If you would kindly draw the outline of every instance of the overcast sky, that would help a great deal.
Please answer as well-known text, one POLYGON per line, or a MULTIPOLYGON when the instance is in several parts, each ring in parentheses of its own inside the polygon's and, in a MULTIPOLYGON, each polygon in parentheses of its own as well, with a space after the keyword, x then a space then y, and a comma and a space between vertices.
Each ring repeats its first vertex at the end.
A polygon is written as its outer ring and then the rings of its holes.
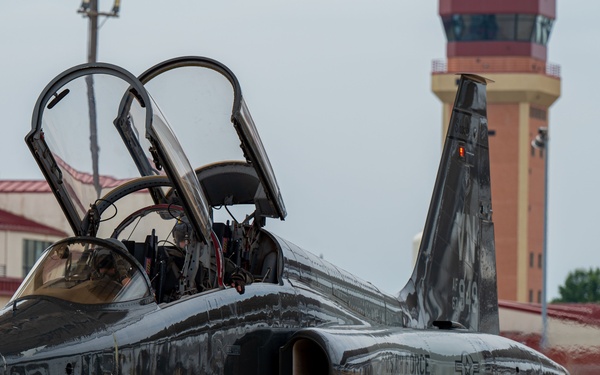
MULTIPOLYGON (((229 66, 237 76, 276 173, 288 211, 286 222, 269 222, 266 228, 394 294, 403 287, 412 270, 411 242, 424 223, 439 160, 441 136, 441 104, 431 91, 431 61, 445 58, 445 40, 435 1, 377 0, 234 0, 192 1, 122 0, 120 18, 107 20, 100 29, 98 60, 120 65, 136 75, 157 62, 181 55, 199 55, 214 58, 229 66)), ((599 184, 600 156, 596 153, 599 130, 598 76, 595 68, 600 58, 598 14, 600 2, 592 0, 558 0, 557 18, 550 38, 548 60, 561 66, 562 96, 550 109, 549 236, 549 298, 555 297, 568 272, 578 267, 600 267, 600 251, 596 236, 600 203, 596 197, 599 184)), ((46 84, 60 72, 87 59, 87 19, 76 13, 79 1, 32 0, 3 2, 0 14, 0 130, 1 179, 43 178, 22 139, 31 127, 31 115, 36 99, 46 84)), ((100 10, 109 10, 113 2, 101 1, 100 10)))

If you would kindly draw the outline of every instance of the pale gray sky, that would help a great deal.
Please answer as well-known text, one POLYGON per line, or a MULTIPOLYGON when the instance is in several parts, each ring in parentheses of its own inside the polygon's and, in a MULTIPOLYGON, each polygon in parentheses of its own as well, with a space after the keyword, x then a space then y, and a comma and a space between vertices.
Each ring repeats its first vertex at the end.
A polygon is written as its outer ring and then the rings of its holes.
MULTIPOLYGON (((201 55, 216 59, 230 67, 237 76, 276 173, 288 211, 286 222, 269 222, 266 228, 394 294, 403 286, 411 273, 411 240, 422 229, 439 160, 441 133, 441 105, 431 91, 431 60, 445 57, 445 39, 437 11, 437 1, 375 0, 232 0, 192 1, 122 0, 121 17, 107 20, 100 30, 98 60, 120 65, 135 74, 160 61, 180 55, 201 55)), ((596 198, 600 157, 595 153, 600 106, 597 102, 597 77, 593 67, 600 59, 598 15, 600 2, 591 0, 558 0, 557 18, 551 35, 548 60, 562 67, 562 96, 550 110, 549 297, 555 297, 569 270, 600 266, 600 256, 595 234, 600 203, 596 198)), ((23 140, 30 127, 32 109, 40 92, 57 73, 87 60, 87 20, 76 13, 80 1, 4 1, 0 15, 0 110, 2 114, 0 156, 4 161, 0 174, 1 179, 42 178, 23 140)), ((100 9, 108 10, 113 3, 103 0, 100 9)))

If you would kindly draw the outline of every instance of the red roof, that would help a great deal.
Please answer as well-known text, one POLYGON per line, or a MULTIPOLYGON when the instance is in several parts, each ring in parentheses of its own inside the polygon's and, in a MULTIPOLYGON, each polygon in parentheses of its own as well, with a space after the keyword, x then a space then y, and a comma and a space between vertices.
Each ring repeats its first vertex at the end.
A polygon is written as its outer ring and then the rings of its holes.
MULTIPOLYGON (((0 193, 51 193, 52 191, 46 180, 0 180, 0 193)), ((74 179, 84 184, 93 184, 93 177, 91 174, 79 172, 71 168, 65 168, 65 171, 74 177, 74 179)), ((117 179, 110 176, 100 176, 100 185, 104 188, 111 188, 122 184, 132 179, 131 178, 125 179, 117 179)))
MULTIPOLYGON (((587 325, 600 326, 600 304, 590 303, 555 303, 547 305, 547 313, 548 317, 576 322, 587 325)), ((542 309, 541 304, 533 303, 522 303, 510 301, 499 301, 499 307, 513 310, 517 310, 541 315, 542 309)))
POLYGON ((67 234, 59 229, 53 228, 18 215, 0 209, 0 230, 5 231, 25 232, 62 237, 68 236, 67 234))
POLYGON ((50 193, 51 190, 46 180, 0 180, 0 193, 50 193))
POLYGON ((0 278, 0 296, 4 296, 5 297, 7 296, 11 297, 20 285, 22 281, 22 279, 15 278, 1 277, 0 278))

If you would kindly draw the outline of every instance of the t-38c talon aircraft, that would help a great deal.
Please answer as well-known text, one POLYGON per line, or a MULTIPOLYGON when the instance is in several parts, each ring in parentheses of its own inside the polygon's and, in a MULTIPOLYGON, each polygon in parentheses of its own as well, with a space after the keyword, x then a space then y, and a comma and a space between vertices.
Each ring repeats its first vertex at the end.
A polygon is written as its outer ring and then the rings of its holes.
POLYGON ((73 237, 58 241, 46 250, 8 304, 0 312, 0 374, 219 374, 566 374, 566 370, 537 352, 498 335, 498 313, 488 151, 485 79, 463 74, 459 86, 415 270, 397 296, 390 295, 264 229, 267 218, 285 219, 286 210, 273 170, 233 73, 219 62, 199 57, 183 57, 160 63, 138 77, 117 66, 102 63, 81 65, 63 72, 47 85, 35 105, 32 129, 25 139, 75 233, 73 237))

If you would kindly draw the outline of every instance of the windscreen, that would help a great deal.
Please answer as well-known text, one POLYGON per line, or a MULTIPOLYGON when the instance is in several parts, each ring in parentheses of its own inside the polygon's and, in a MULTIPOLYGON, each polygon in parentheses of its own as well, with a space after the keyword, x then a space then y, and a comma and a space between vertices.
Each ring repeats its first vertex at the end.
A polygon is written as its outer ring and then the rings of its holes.
POLYGON ((46 296, 81 304, 103 304, 136 300, 150 296, 150 289, 146 278, 138 266, 122 251, 116 249, 109 243, 92 239, 79 239, 73 242, 62 241, 53 245, 43 254, 15 294, 11 300, 14 300, 29 296, 46 296))

